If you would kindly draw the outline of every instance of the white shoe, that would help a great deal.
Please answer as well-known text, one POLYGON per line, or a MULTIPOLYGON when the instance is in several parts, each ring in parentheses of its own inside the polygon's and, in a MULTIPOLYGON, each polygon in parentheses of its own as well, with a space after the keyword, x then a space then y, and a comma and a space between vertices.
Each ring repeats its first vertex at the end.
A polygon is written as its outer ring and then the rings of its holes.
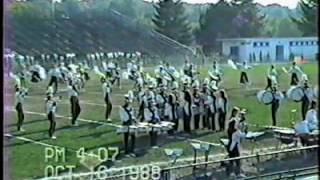
POLYGON ((158 149, 160 147, 156 146, 152 146, 152 149, 158 149))
POLYGON ((51 139, 56 139, 56 136, 52 136, 51 139))
POLYGON ((129 158, 130 156, 131 158, 130 154, 126 154, 125 157, 129 158))
POLYGON ((109 118, 108 117, 107 122, 111 122, 113 121, 109 118))
POLYGON ((25 132, 25 130, 26 129, 20 128, 19 132, 25 132))
POLYGON ((238 175, 238 177, 243 178, 247 177, 245 174, 241 173, 238 175))
POLYGON ((230 175, 230 177, 236 177, 235 173, 232 172, 230 175))
POLYGON ((137 156, 133 153, 131 153, 130 155, 131 157, 135 157, 137 156))

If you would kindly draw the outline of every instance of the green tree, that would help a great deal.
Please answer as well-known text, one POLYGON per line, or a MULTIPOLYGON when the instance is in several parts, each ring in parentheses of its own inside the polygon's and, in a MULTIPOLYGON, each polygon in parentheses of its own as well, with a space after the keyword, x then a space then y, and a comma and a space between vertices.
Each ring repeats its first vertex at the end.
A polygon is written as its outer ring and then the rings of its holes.
POLYGON ((195 32, 197 43, 201 45, 205 54, 208 55, 210 51, 218 49, 218 44, 216 43, 216 39, 221 38, 233 37, 235 34, 234 28, 232 22, 233 18, 236 16, 236 12, 232 9, 230 4, 224 0, 220 0, 215 4, 211 4, 205 12, 200 15, 199 22, 199 27, 195 32))
POLYGON ((155 11, 152 21, 154 23, 156 31, 177 41, 183 44, 189 45, 192 41, 191 27, 190 26, 189 22, 184 14, 184 8, 182 3, 181 0, 173 1, 175 0, 161 0, 156 4, 154 5, 155 11))
POLYGON ((299 29, 303 34, 305 36, 313 36, 317 35, 318 30, 317 26, 318 28, 318 0, 300 0, 299 5, 300 10, 302 14, 302 18, 295 18, 291 17, 292 21, 297 25, 299 29))
POLYGON ((238 38, 239 37, 254 37, 259 36, 262 34, 265 21, 265 15, 261 15, 261 12, 259 15, 259 10, 257 6, 253 1, 254 0, 231 0, 232 8, 237 13, 236 17, 232 21, 236 30, 238 38))

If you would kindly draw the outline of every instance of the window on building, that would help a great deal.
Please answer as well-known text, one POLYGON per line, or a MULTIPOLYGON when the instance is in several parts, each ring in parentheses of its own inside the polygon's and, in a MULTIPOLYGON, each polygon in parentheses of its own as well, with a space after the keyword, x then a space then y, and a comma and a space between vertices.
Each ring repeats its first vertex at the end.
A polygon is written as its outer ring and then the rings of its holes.
POLYGON ((301 46, 305 44, 304 43, 302 40, 300 43, 301 46))
POLYGON ((307 41, 306 40, 305 45, 309 45, 309 42, 307 41))
POLYGON ((295 45, 298 46, 299 44, 299 42, 295 42, 295 45))
POLYGON ((256 47, 257 45, 257 43, 255 41, 253 44, 253 47, 256 47))
POLYGON ((293 42, 291 40, 289 43, 290 46, 293 46, 293 42))
POLYGON ((269 46, 269 42, 266 42, 265 45, 268 46, 269 46))
POLYGON ((259 46, 263 46, 263 42, 261 42, 260 41, 259 46))

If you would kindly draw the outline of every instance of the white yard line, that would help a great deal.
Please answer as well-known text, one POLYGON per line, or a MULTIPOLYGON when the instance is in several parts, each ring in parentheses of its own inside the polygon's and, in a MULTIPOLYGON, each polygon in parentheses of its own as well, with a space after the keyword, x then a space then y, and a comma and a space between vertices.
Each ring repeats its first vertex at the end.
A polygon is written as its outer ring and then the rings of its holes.
MULTIPOLYGON (((111 123, 108 123, 100 121, 97 121, 85 119, 79 118, 78 120, 80 121, 92 123, 104 125, 106 125, 118 128, 121 127, 123 126, 111 123)), ((43 116, 47 116, 47 114, 43 113, 28 111, 24 111, 24 113, 31 114, 39 115, 43 116)), ((71 117, 68 117, 60 115, 56 115, 56 117, 71 119, 71 117)), ((11 111, 16 111, 13 109, 11 109, 11 111)))

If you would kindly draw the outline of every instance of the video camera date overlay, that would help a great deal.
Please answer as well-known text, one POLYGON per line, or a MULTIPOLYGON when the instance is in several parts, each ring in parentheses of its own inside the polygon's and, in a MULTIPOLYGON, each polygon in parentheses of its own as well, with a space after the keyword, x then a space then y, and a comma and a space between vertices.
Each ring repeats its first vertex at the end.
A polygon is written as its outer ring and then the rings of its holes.
MULTIPOLYGON (((75 153, 76 153, 76 157, 81 161, 90 156, 92 156, 96 157, 99 162, 104 162, 108 160, 114 162, 119 154, 119 148, 117 147, 107 147, 109 148, 102 147, 97 149, 97 154, 90 152, 89 154, 84 147, 78 149, 75 153)), ((67 162, 66 155, 66 148, 62 147, 46 147, 44 153, 45 153, 44 157, 46 158, 44 159, 45 163, 48 163, 52 162, 57 163, 61 163, 65 164, 67 162)), ((44 171, 45 177, 53 177, 57 176, 61 173, 63 172, 72 175, 76 167, 76 165, 57 165, 47 164, 44 171)), ((104 171, 108 169, 106 166, 99 166, 96 174, 100 175, 101 177, 100 172, 104 171)))

